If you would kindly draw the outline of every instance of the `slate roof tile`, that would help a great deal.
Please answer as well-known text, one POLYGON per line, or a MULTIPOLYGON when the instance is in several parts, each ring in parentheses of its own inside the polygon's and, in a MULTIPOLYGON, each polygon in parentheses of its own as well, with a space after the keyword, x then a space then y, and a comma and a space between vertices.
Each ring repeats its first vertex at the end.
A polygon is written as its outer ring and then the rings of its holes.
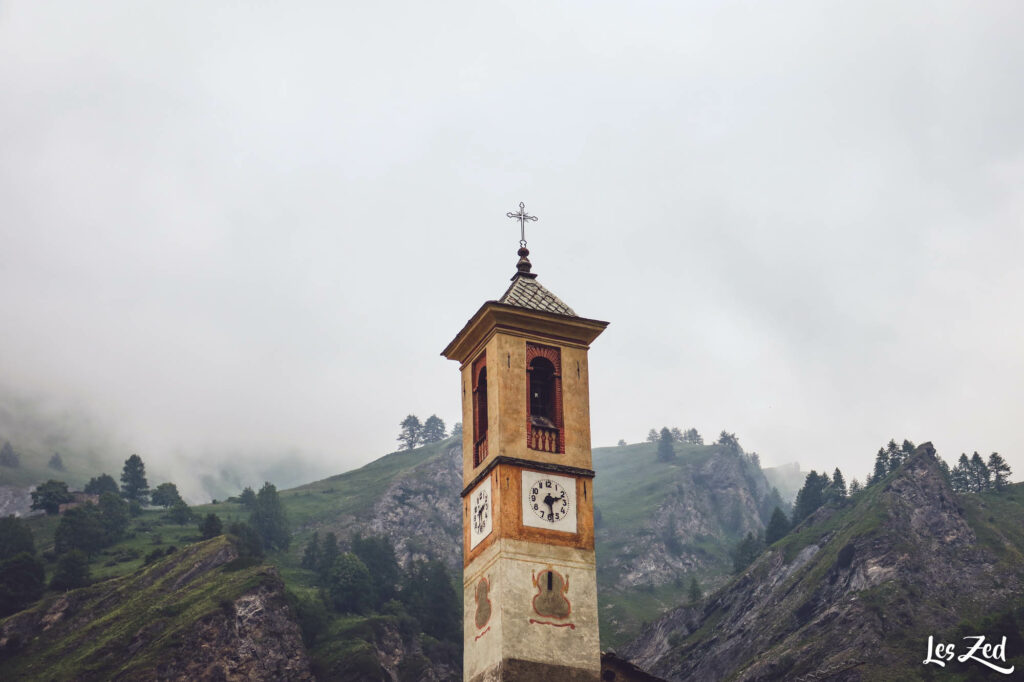
POLYGON ((523 308, 576 317, 576 313, 567 305, 533 278, 528 276, 516 276, 513 282, 502 296, 498 302, 523 308))

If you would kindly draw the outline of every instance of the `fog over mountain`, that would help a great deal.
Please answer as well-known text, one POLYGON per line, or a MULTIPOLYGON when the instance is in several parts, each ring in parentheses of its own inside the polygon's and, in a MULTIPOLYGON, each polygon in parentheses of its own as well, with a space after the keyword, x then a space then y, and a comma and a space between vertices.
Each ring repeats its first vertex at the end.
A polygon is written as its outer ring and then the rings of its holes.
POLYGON ((238 462, 254 473, 280 457, 321 474, 352 468, 396 447, 397 423, 408 413, 459 419, 458 369, 438 353, 484 300, 500 296, 514 267, 519 227, 504 216, 522 201, 540 220, 527 228, 532 261, 541 281, 582 315, 612 321, 591 352, 594 445, 641 441, 651 426, 697 427, 709 441, 725 428, 769 464, 798 460, 805 469, 836 466, 862 479, 877 448, 890 438, 932 441, 947 461, 964 451, 1001 452, 1018 473, 1024 471, 1024 435, 1017 426, 1024 397, 1024 238, 1024 95, 1020 88, 1023 6, 1014 2, 718 3, 410 3, 361 7, 350 3, 174 4, 39 2, 0 2, 0 396, 87 424, 121 461, 133 451, 165 471, 238 462))

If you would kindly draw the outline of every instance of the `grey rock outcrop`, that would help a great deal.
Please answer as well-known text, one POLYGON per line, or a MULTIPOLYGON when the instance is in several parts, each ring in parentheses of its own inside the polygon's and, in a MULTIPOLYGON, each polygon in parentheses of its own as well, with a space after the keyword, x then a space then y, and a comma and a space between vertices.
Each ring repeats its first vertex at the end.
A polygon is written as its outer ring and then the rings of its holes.
POLYGON ((460 493, 462 485, 461 446, 453 445, 445 450, 441 457, 424 461, 395 479, 376 503, 363 532, 372 535, 382 535, 391 539, 400 563, 406 565, 414 559, 441 558, 451 570, 461 570, 462 545, 460 493))
POLYGON ((928 635, 950 630, 967 615, 986 614, 1021 592, 1024 566, 1000 560, 976 535, 963 508, 943 477, 930 443, 925 443, 895 474, 868 489, 846 510, 823 508, 703 605, 673 610, 652 624, 620 653, 641 667, 669 680, 770 680, 793 679, 866 680, 921 664, 928 635))

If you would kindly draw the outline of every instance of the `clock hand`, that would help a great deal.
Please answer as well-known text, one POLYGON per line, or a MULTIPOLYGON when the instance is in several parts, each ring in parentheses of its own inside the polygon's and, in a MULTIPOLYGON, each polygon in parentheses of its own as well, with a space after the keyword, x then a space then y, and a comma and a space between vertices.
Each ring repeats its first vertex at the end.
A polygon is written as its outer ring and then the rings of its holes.
POLYGON ((545 505, 549 506, 549 520, 553 520, 553 505, 559 498, 553 498, 549 492, 543 501, 545 505))

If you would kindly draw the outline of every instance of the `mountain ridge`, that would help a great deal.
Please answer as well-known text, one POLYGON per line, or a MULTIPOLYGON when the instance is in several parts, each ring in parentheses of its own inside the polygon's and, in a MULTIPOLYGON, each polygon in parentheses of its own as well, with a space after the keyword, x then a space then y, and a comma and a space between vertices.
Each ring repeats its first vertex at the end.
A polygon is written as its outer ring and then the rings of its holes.
MULTIPOLYGON (((1019 600, 1024 579, 1024 537, 1001 535, 995 519, 978 516, 988 502, 985 497, 961 501, 944 478, 930 443, 925 443, 901 467, 842 508, 823 507, 758 558, 751 566, 702 604, 672 609, 619 652, 634 664, 665 679, 748 680, 800 679, 861 680, 911 679, 930 672, 921 668, 928 635, 952 637, 959 624, 1019 600), (992 536, 979 542, 979 534, 992 536)), ((1001 493, 1013 503, 1014 522, 1024 519, 1024 485, 1001 493)))

